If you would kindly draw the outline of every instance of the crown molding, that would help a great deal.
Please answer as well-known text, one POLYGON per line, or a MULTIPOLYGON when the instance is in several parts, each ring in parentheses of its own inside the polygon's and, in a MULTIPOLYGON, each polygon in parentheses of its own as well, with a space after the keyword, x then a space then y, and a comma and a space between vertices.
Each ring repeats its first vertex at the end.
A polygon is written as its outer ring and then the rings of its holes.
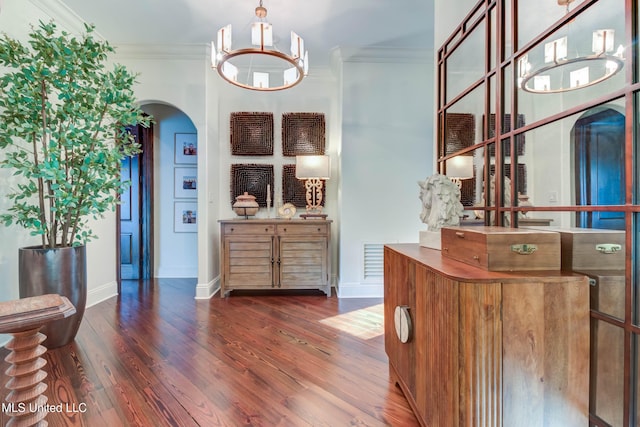
POLYGON ((118 57, 132 59, 161 59, 184 60, 208 60, 210 47, 208 44, 118 44, 114 46, 118 57))
MULTIPOLYGON (((85 26, 87 23, 76 13, 60 0, 29 0, 34 6, 41 10, 45 14, 51 17, 60 27, 64 27, 67 31, 79 34, 82 34, 86 32, 85 26)), ((97 30, 94 30, 93 34, 96 39, 106 40, 97 30)))
POLYGON ((331 58, 332 64, 349 62, 360 63, 375 63, 424 64, 433 64, 434 49, 419 49, 388 47, 337 47, 331 50, 331 58))

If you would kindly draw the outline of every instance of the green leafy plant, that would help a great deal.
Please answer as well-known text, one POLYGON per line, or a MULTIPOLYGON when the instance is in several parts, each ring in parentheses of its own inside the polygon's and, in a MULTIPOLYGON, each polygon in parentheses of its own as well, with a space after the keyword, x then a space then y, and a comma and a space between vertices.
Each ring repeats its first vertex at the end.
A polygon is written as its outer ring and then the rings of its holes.
POLYGON ((25 43, 3 34, 0 38, 0 68, 0 91, 0 166, 14 170, 18 183, 7 196, 11 202, 9 209, 0 215, 0 220, 7 226, 15 223, 42 237, 42 246, 52 248, 82 245, 96 237, 89 227, 88 219, 102 217, 107 210, 114 210, 119 197, 129 183, 121 181, 120 170, 122 158, 140 153, 140 147, 126 128, 138 124, 149 126, 152 120, 137 106, 132 88, 137 77, 118 63, 107 68, 108 54, 115 52, 108 42, 94 39, 92 25, 85 25, 85 34, 77 37, 57 29, 55 23, 41 23, 32 29, 25 43))

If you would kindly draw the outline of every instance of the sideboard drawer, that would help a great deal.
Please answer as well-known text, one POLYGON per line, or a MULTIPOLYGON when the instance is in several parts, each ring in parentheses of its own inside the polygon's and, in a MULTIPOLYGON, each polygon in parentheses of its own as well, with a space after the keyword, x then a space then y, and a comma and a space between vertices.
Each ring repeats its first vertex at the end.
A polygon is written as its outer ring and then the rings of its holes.
POLYGON ((236 223, 232 224, 224 224, 224 235, 235 235, 242 234, 261 235, 269 234, 271 235, 274 233, 275 227, 273 224, 239 224, 236 223))
POLYGON ((277 235, 326 235, 328 224, 304 224, 296 223, 294 224, 277 224, 277 235))

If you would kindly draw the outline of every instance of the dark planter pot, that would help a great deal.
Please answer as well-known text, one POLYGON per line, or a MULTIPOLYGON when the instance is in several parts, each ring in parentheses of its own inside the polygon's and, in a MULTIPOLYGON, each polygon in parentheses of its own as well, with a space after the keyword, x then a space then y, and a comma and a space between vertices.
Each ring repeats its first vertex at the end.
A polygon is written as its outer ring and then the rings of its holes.
POLYGON ((21 298, 49 294, 57 294, 67 297, 76 309, 76 314, 64 319, 51 322, 43 327, 42 331, 47 337, 43 345, 51 349, 63 346, 73 341, 80 325, 85 310, 87 293, 86 254, 85 246, 66 248, 44 249, 40 246, 19 248, 19 294, 21 298))

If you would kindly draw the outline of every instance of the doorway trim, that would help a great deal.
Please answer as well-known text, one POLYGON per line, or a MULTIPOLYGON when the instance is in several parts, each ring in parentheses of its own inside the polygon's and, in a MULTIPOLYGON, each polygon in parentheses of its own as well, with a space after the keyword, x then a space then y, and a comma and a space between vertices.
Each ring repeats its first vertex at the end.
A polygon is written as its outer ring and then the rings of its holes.
MULTIPOLYGON (((154 254, 154 199, 153 195, 154 181, 154 136, 153 127, 145 128, 139 125, 137 129, 138 138, 142 151, 139 155, 141 206, 140 205, 141 223, 141 237, 140 241, 141 251, 141 279, 149 279, 153 277, 154 254)), ((119 204, 116 210, 116 269, 117 291, 120 295, 122 282, 121 271, 121 210, 119 204)))

